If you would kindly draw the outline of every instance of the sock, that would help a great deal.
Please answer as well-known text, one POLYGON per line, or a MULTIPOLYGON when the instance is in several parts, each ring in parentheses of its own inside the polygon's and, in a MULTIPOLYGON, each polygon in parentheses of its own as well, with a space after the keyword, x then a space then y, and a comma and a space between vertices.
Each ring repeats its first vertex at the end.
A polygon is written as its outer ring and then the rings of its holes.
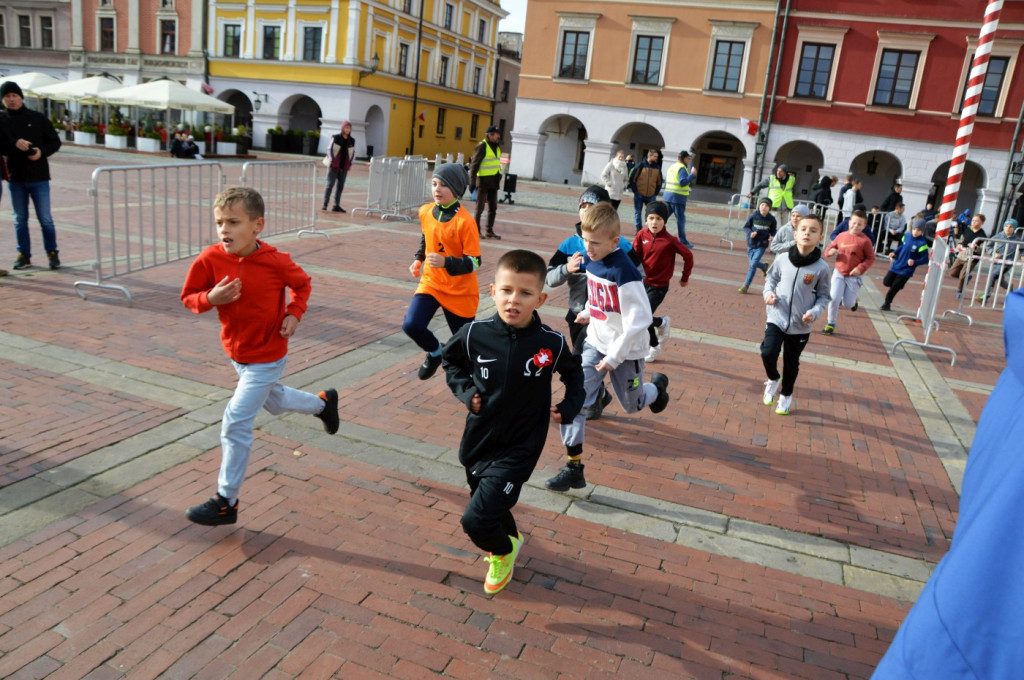
POLYGON ((327 406, 327 397, 325 392, 321 390, 317 395, 320 399, 324 401, 324 405, 322 409, 316 414, 318 416, 323 414, 327 406))
POLYGON ((568 466, 572 468, 577 468, 582 465, 581 460, 581 456, 569 456, 567 460, 568 466))
POLYGON ((432 352, 428 353, 430 357, 435 358, 439 357, 441 355, 442 351, 442 346, 439 345, 437 349, 432 352))

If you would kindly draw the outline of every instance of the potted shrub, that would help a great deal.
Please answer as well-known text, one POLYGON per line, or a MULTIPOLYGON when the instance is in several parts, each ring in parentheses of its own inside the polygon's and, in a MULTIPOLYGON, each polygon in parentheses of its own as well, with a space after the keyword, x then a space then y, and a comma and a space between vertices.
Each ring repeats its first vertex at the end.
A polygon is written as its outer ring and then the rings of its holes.
POLYGON ((311 130, 306 132, 303 141, 303 153, 309 155, 315 156, 319 155, 320 130, 311 130))
POLYGON ((96 135, 98 130, 96 125, 90 124, 83 124, 74 131, 74 141, 76 144, 83 145, 92 146, 97 144, 96 135))
POLYGON ((302 131, 290 129, 287 132, 288 147, 287 152, 295 154, 303 154, 303 135, 302 131))
POLYGON ((237 145, 235 139, 235 135, 228 133, 222 133, 219 137, 216 143, 216 153, 219 155, 232 156, 238 154, 237 145))
POLYGON ((288 152, 288 138, 280 126, 276 126, 268 131, 268 146, 272 152, 288 152))
POLYGON ((144 133, 142 137, 137 137, 136 144, 138 150, 153 153, 159 153, 161 150, 161 135, 159 131, 153 130, 144 133))
POLYGON ((127 149, 128 143, 127 130, 122 125, 114 123, 107 126, 105 137, 105 147, 115 149, 127 149))

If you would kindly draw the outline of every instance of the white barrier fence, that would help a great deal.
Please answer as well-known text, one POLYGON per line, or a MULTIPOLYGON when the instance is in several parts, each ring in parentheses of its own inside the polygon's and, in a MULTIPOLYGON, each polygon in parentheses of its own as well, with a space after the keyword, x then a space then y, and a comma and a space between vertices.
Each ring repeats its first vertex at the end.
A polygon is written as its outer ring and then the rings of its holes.
MULTIPOLYGON (((106 282, 111 278, 192 257, 217 239, 212 210, 214 200, 227 183, 223 168, 216 160, 158 165, 98 167, 93 173, 89 193, 92 197, 95 240, 94 281, 75 281, 74 289, 81 298, 86 299, 85 288, 119 291, 132 304, 131 294, 126 287, 106 282)), ((297 231, 315 233, 317 178, 317 165, 314 161, 246 162, 239 184, 253 187, 263 195, 267 207, 265 236, 297 231)))
POLYGON ((403 157, 376 157, 371 159, 366 207, 353 209, 352 213, 363 212, 369 215, 380 215, 382 220, 393 218, 408 221, 412 221, 418 208, 430 200, 430 190, 427 159, 421 156, 407 156, 403 157))
POLYGON ((975 239, 972 243, 974 253, 969 260, 962 265, 961 273, 966 280, 956 310, 946 310, 943 315, 952 314, 965 317, 972 323, 971 317, 963 312, 965 300, 968 307, 977 308, 1002 309, 1005 303, 1006 293, 1024 286, 1024 243, 1017 241, 1007 241, 1001 238, 975 239))

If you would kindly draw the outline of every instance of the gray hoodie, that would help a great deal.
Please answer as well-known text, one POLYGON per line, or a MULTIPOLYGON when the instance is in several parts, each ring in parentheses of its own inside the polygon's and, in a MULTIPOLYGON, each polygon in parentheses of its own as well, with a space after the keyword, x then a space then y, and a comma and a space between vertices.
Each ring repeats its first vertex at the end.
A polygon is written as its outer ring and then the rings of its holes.
POLYGON ((813 321, 823 314, 830 300, 830 270, 817 247, 810 255, 800 256, 794 245, 789 252, 780 254, 768 269, 764 286, 764 296, 774 292, 777 298, 775 304, 766 306, 767 322, 775 325, 787 334, 797 335, 811 333, 813 321), (801 317, 809 311, 814 315, 811 323, 804 322, 801 317), (793 263, 794 256, 803 265, 798 266, 793 263))

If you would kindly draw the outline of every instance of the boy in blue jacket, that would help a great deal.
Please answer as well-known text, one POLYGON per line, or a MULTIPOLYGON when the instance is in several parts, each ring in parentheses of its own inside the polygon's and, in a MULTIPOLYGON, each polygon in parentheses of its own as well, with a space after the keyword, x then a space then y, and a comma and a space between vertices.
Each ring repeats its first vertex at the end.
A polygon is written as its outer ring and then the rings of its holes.
POLYGON ((905 235, 901 247, 889 254, 893 261, 889 270, 884 277, 883 284, 889 288, 884 301, 880 308, 883 311, 890 311, 890 305, 896 295, 913 275, 917 267, 927 263, 929 259, 929 249, 928 242, 924 235, 926 222, 922 217, 913 222, 910 235, 905 235))
POLYGON ((739 292, 746 293, 753 279, 755 270, 761 269, 762 273, 767 273, 767 265, 761 261, 777 230, 777 219, 771 214, 772 200, 766 197, 759 201, 757 210, 750 215, 743 227, 744 231, 747 235, 748 260, 749 264, 747 274, 743 285, 739 288, 739 292))

